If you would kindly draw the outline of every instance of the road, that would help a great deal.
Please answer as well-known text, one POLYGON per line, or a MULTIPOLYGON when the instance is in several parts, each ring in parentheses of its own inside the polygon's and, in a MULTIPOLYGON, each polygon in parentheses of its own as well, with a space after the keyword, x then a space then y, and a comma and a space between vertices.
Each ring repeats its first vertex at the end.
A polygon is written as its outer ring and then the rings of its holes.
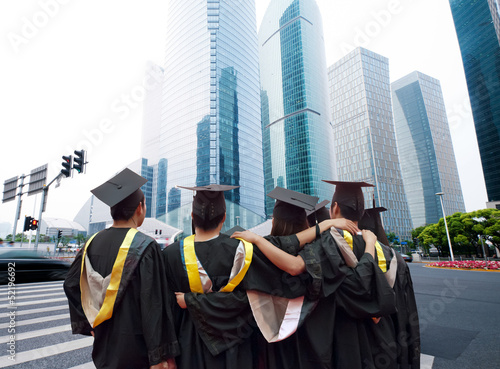
MULTIPOLYGON (((422 368, 431 369, 491 369, 500 367, 500 335, 498 329, 500 325, 499 313, 500 309, 500 273, 445 270, 426 268, 421 263, 410 263, 419 311, 421 328, 423 363, 422 368)), ((15 362, 8 359, 9 339, 10 311, 8 286, 0 286, 0 341, 2 349, 0 353, 0 368, 8 367, 14 369, 49 368, 94 369, 91 359, 92 338, 70 334, 69 315, 66 299, 60 282, 22 284, 15 287, 15 302, 18 307, 14 316, 15 330, 15 362)))
POLYGON ((426 268, 420 263, 409 263, 418 305, 421 329, 422 353, 434 356, 433 369, 500 369, 500 292, 500 273, 496 272, 469 271, 426 268))
POLYGON ((55 369, 71 368, 76 369, 90 369, 95 367, 91 361, 91 346, 94 338, 77 335, 72 335, 71 331, 67 301, 62 286, 62 281, 55 282, 20 284, 15 286, 15 304, 18 308, 12 308, 10 302, 8 286, 0 286, 0 342, 2 349, 0 353, 0 368, 8 367, 14 369, 48 368, 55 369), (14 346, 15 360, 9 360, 11 346, 14 346), (15 329, 15 339, 11 341, 12 329, 15 329), (11 312, 16 312, 12 316, 11 312))

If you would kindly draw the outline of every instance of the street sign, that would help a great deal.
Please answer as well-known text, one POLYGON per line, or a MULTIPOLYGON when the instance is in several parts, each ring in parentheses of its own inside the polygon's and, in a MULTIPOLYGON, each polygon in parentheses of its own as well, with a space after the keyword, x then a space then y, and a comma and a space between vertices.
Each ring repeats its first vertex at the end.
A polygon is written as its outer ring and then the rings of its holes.
POLYGON ((402 241, 401 243, 402 245, 406 245, 408 243, 406 241, 402 241))
POLYGON ((46 184, 47 174, 47 170, 48 164, 39 167, 32 170, 30 174, 30 179, 28 191, 28 196, 41 192, 43 189, 44 184, 46 184))
POLYGON ((14 199, 16 195, 18 176, 9 179, 4 182, 4 187, 2 203, 4 203, 10 201, 14 199))

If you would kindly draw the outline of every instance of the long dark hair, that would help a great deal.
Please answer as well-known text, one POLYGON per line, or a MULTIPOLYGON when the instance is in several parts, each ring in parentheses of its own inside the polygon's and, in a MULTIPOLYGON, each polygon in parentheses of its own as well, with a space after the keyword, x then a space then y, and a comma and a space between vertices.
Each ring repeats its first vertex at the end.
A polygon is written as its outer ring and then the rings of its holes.
POLYGON ((305 216, 304 215, 303 221, 295 222, 286 221, 277 217, 273 217, 273 223, 270 235, 275 236, 286 236, 298 233, 304 230, 309 228, 309 225, 305 216))

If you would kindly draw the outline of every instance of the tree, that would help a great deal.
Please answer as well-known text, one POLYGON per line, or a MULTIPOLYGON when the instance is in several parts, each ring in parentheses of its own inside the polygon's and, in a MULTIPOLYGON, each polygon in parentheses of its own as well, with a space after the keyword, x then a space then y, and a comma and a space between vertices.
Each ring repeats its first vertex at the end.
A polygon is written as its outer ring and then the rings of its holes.
MULTIPOLYGON (((500 248, 500 210, 494 209, 483 209, 468 213, 456 213, 446 218, 453 249, 455 254, 463 254, 470 258, 473 253, 478 257, 482 252, 482 246, 478 237, 480 235, 491 242, 496 248, 500 248)), ((430 245, 434 245, 442 250, 443 254, 448 255, 449 251, 448 242, 443 217, 437 223, 432 224, 412 230, 412 237, 417 238, 427 251, 430 245)))
POLYGON ((399 240, 395 233, 393 232, 391 232, 387 234, 387 237, 390 244, 400 245, 399 244, 399 240))

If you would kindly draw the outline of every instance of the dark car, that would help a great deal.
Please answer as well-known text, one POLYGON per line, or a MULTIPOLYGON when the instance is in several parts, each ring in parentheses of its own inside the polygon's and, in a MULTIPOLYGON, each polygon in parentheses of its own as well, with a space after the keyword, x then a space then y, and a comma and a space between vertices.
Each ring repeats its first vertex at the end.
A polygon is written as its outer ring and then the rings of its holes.
POLYGON ((7 284, 9 280, 15 283, 55 280, 64 279, 71 265, 68 261, 47 258, 38 254, 37 252, 32 250, 12 249, 0 249, 0 284, 7 284))
POLYGON ((403 259, 407 262, 412 262, 413 260, 412 256, 411 255, 403 254, 402 255, 403 259))

